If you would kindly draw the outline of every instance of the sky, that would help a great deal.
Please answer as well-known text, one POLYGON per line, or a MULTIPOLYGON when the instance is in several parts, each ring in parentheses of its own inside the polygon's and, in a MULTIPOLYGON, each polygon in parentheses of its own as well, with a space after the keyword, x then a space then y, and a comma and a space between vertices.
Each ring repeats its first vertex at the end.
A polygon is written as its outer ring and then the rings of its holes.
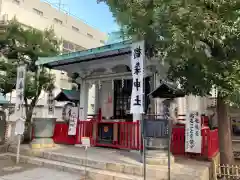
POLYGON ((60 1, 62 5, 62 8, 71 12, 69 13, 75 15, 83 20, 88 24, 98 29, 103 32, 108 33, 110 33, 119 29, 118 25, 114 22, 114 17, 113 19, 112 14, 109 10, 108 6, 106 4, 102 3, 98 4, 96 0, 45 0, 57 5, 60 1))

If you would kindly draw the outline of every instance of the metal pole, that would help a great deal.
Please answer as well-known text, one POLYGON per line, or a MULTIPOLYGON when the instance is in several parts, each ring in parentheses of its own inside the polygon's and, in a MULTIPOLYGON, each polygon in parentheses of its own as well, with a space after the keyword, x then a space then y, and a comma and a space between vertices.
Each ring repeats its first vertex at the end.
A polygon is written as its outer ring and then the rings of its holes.
MULTIPOLYGON (((144 117, 144 113, 142 116, 142 122, 141 120, 142 124, 141 122, 142 126, 142 133, 143 149, 143 169, 144 167, 143 171, 144 169, 143 174, 143 180, 146 180, 146 145, 145 136, 144 123, 145 119, 144 117)), ((143 105, 144 111, 145 113, 146 98, 145 93, 146 89, 145 88, 145 84, 146 78, 143 78, 143 93, 144 97, 143 100, 144 98, 143 105)))
POLYGON ((58 4, 59 12, 61 9, 62 2, 63 1, 59 0, 58 4))
POLYGON ((171 146, 171 140, 172 126, 172 121, 170 120, 168 121, 169 125, 169 130, 168 134, 169 132, 168 139, 169 137, 168 144, 168 180, 171 180, 171 150, 170 152, 171 146))
POLYGON ((142 114, 141 126, 141 133, 143 148, 141 151, 142 160, 143 166, 143 180, 146 180, 146 143, 144 133, 144 119, 142 114))
POLYGON ((144 164, 143 169, 144 167, 144 172, 143 177, 144 175, 143 180, 146 180, 146 141, 144 137, 143 140, 143 166, 144 164))
POLYGON ((84 172, 84 176, 85 180, 87 180, 87 173, 86 169, 87 165, 87 151, 88 147, 86 145, 85 147, 85 161, 84 165, 85 163, 84 172))
POLYGON ((20 156, 19 158, 20 154, 20 145, 21 139, 21 135, 18 135, 18 138, 17 143, 18 141, 17 148, 17 153, 16 160, 16 164, 20 163, 19 162, 20 156))

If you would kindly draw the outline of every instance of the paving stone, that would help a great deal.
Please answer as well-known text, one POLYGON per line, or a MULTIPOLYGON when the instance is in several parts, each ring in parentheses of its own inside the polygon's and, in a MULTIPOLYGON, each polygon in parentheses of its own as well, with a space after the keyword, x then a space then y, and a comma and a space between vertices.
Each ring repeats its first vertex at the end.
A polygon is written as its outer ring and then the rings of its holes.
POLYGON ((55 170, 44 168, 34 168, 36 169, 20 172, 21 173, 16 173, 9 175, 1 176, 0 178, 1 178, 0 180, 67 180, 65 179, 74 180, 79 180, 81 176, 78 174, 76 173, 72 174, 74 173, 63 172, 55 170))

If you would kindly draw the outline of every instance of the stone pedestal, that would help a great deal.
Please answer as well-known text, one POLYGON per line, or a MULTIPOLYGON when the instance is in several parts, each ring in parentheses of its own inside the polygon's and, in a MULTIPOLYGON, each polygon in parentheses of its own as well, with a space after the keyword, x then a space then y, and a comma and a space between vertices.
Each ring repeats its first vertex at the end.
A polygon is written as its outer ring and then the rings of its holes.
POLYGON ((55 145, 52 138, 53 137, 54 129, 56 121, 56 118, 34 118, 33 120, 33 124, 34 138, 31 143, 31 147, 34 148, 51 148, 55 146, 55 145))

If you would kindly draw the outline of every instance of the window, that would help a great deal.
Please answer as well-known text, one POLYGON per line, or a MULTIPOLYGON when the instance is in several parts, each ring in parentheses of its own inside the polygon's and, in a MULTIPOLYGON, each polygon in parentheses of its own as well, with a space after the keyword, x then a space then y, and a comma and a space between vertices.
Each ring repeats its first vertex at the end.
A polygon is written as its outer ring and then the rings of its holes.
POLYGON ((43 12, 35 8, 33 8, 33 11, 37 14, 41 16, 43 16, 43 12))
POLYGON ((81 51, 85 49, 86 48, 81 47, 83 46, 75 45, 75 51, 81 51))
POLYGON ((78 28, 74 26, 72 26, 72 29, 75 31, 79 31, 79 28, 78 28))
POLYGON ((88 33, 87 34, 90 38, 94 38, 92 37, 94 36, 88 33))
POLYGON ((78 51, 84 50, 84 48, 83 47, 78 45, 65 40, 63 40, 63 53, 73 52, 78 51))
POLYGON ((15 4, 20 5, 20 0, 13 0, 12 2, 15 4))
POLYGON ((54 22, 58 24, 63 24, 63 21, 60 20, 56 18, 54 18, 54 22))

